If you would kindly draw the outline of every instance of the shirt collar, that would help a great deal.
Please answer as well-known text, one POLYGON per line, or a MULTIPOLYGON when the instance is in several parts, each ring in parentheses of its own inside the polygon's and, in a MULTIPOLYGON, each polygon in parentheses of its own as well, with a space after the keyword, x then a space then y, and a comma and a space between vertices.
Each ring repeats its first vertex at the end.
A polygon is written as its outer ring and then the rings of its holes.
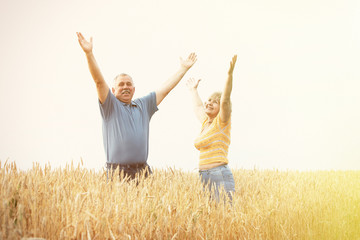
POLYGON ((137 103, 136 103, 133 101, 131 101, 131 104, 128 104, 119 100, 122 104, 124 106, 129 106, 129 105, 137 107, 138 106, 137 103))

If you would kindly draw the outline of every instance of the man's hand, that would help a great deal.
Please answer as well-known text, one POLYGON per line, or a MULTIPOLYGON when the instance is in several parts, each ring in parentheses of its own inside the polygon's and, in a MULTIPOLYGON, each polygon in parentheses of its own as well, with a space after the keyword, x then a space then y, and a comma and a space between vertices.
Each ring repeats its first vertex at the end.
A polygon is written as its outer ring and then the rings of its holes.
POLYGON ((233 74, 233 69, 234 71, 235 64, 237 60, 237 55, 234 55, 231 62, 230 63, 230 67, 228 71, 228 74, 231 75, 233 74))
POLYGON ((78 40, 81 47, 86 54, 89 70, 96 85, 97 90, 98 94, 98 97, 101 103, 104 103, 107 97, 109 90, 109 88, 104 79, 97 63, 93 54, 92 53, 93 45, 92 41, 92 37, 90 38, 90 42, 87 41, 80 32, 77 32, 78 40))
POLYGON ((159 89, 155 91, 156 93, 156 102, 158 106, 162 101, 175 86, 176 86, 186 73, 193 65, 197 60, 197 57, 195 53, 191 53, 186 60, 183 60, 180 56, 180 65, 181 63, 180 69, 163 84, 162 85, 159 89))
POLYGON ((197 90, 197 88, 201 79, 195 80, 194 78, 190 78, 190 80, 189 78, 186 84, 190 91, 191 90, 197 90))
POLYGON ((93 46, 92 37, 90 37, 90 42, 88 42, 80 32, 77 32, 78 40, 79 43, 81 47, 86 54, 92 52, 93 46))
POLYGON ((186 60, 185 60, 180 57, 180 62, 181 66, 188 70, 188 69, 192 67, 195 62, 197 61, 197 57, 195 53, 191 53, 186 60))

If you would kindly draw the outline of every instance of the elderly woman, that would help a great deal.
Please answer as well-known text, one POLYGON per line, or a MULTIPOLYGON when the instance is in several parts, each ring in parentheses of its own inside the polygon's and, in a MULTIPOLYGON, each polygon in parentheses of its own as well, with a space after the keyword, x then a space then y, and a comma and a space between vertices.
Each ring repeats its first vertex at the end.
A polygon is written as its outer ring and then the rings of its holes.
POLYGON ((189 79, 187 85, 192 95, 193 99, 195 113, 198 119, 202 124, 200 135, 195 139, 195 147, 200 151, 199 172, 203 184, 208 187, 217 201, 219 201, 220 189, 224 188, 230 200, 232 200, 232 194, 235 190, 235 185, 232 173, 228 166, 228 150, 230 143, 231 117, 231 104, 230 97, 232 89, 233 72, 238 55, 234 55, 230 63, 230 67, 228 71, 228 75, 223 92, 224 93, 217 92, 213 93, 205 103, 202 102, 197 90, 200 80, 189 79))

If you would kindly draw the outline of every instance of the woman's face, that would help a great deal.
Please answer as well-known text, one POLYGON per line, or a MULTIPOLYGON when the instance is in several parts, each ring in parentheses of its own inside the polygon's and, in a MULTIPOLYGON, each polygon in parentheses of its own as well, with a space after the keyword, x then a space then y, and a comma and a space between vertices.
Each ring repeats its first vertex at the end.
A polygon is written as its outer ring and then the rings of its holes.
POLYGON ((205 113, 211 118, 212 118, 216 117, 219 112, 220 108, 220 106, 219 99, 210 98, 204 103, 205 109, 205 113))

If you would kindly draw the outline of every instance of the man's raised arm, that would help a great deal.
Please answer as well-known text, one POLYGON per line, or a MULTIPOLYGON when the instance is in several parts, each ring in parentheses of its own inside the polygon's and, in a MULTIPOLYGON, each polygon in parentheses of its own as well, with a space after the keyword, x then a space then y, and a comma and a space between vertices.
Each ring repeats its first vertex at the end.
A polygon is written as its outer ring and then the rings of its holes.
POLYGON ((181 57, 180 60, 180 69, 171 77, 157 90, 156 91, 156 103, 158 106, 167 95, 179 82, 183 77, 185 74, 193 65, 197 60, 197 57, 195 53, 191 53, 185 61, 181 57))
POLYGON ((98 96, 99 99, 101 103, 104 103, 106 99, 109 92, 109 88, 104 79, 102 75, 99 67, 96 61, 92 51, 93 47, 92 37, 90 37, 90 42, 86 40, 80 32, 77 32, 78 40, 80 45, 84 52, 85 52, 88 64, 89 69, 93 79, 96 85, 98 96))

